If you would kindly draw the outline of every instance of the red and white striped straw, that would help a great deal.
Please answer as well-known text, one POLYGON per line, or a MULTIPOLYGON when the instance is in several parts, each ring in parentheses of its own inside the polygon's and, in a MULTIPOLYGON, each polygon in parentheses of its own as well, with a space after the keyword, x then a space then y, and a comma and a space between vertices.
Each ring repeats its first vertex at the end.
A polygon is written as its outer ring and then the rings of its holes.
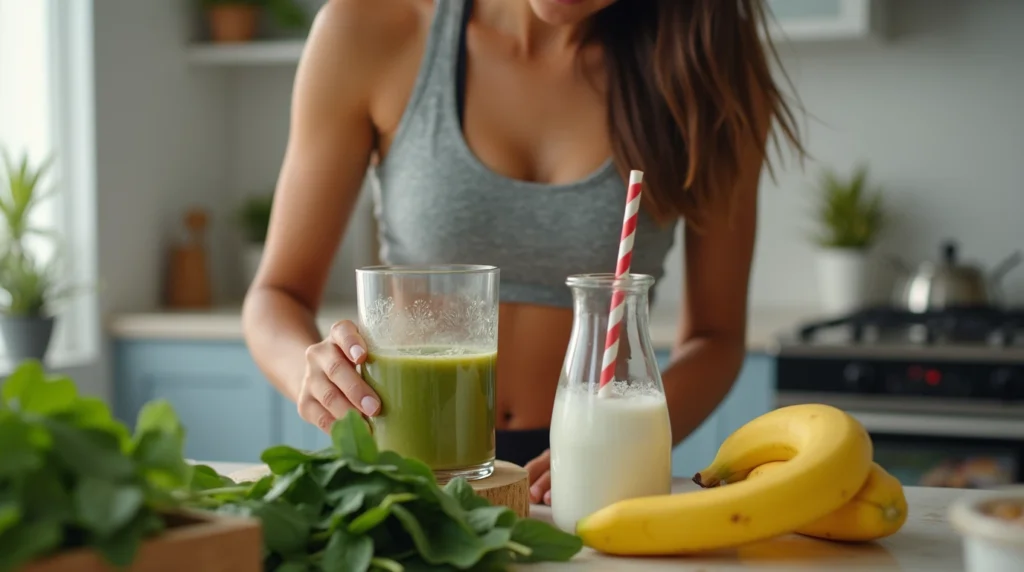
MULTIPOLYGON (((627 194, 627 199, 619 247, 618 258, 615 274, 616 279, 620 278, 629 274, 640 203, 643 171, 631 170, 627 194)), ((600 379, 600 388, 604 388, 614 377, 620 334, 620 327, 624 311, 623 304, 625 296, 623 291, 616 289, 613 292, 600 379)))

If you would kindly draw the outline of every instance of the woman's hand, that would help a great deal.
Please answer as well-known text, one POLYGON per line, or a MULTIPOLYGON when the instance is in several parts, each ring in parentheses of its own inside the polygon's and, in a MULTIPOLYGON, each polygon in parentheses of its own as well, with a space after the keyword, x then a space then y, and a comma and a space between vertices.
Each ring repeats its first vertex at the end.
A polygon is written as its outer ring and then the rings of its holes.
POLYGON ((535 504, 542 502, 549 505, 551 504, 550 482, 550 449, 547 449, 539 456, 526 464, 525 468, 528 473, 530 485, 530 501, 535 504))
POLYGON ((376 415, 380 408, 380 400, 355 370, 355 366, 366 360, 366 344, 355 325, 350 320, 342 320, 333 325, 328 336, 319 343, 309 346, 305 352, 306 367, 297 401, 298 412, 302 419, 315 425, 328 434, 334 421, 341 418, 351 409, 356 409, 368 417, 376 415))

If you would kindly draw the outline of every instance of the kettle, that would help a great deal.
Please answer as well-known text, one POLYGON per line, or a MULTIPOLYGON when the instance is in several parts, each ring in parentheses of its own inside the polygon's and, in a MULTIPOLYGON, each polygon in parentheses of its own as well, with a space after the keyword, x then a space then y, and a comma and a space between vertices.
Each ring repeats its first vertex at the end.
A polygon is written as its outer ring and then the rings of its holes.
POLYGON ((962 263, 958 259, 958 244, 954 241, 948 240, 943 243, 940 261, 925 261, 912 271, 904 264, 900 265, 903 271, 893 291, 892 302, 897 309, 917 313, 956 308, 979 308, 999 305, 998 285, 1004 276, 1021 262, 1022 256, 1020 251, 1015 252, 987 273, 978 266, 962 263))

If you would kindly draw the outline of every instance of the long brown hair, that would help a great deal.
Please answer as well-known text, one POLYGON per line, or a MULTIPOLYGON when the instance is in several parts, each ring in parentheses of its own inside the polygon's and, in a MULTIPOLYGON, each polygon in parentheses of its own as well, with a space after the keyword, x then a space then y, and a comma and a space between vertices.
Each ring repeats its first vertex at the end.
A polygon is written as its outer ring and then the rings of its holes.
POLYGON ((762 0, 619 0, 595 15, 590 31, 592 40, 603 45, 607 70, 610 137, 617 167, 624 175, 630 169, 644 170, 644 204, 659 221, 672 221, 681 216, 698 229, 711 204, 723 200, 732 205, 743 156, 755 149, 765 159, 768 133, 775 142, 779 134, 768 127, 775 118, 782 133, 802 153, 792 112, 783 99, 770 71, 768 54, 778 57, 767 36, 766 13, 762 0))

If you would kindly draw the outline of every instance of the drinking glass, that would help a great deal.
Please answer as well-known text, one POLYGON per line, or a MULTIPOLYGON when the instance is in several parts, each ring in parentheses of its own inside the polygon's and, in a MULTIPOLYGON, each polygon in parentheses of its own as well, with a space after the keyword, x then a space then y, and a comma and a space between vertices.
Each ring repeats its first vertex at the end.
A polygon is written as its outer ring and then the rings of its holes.
POLYGON ((489 265, 429 265, 425 266, 376 266, 357 269, 357 298, 360 330, 367 343, 367 358, 360 368, 363 379, 378 393, 383 405, 378 415, 369 420, 378 447, 420 460, 431 468, 440 483, 459 476, 471 480, 487 477, 493 472, 495 449, 496 372, 497 349, 499 269, 489 265))

